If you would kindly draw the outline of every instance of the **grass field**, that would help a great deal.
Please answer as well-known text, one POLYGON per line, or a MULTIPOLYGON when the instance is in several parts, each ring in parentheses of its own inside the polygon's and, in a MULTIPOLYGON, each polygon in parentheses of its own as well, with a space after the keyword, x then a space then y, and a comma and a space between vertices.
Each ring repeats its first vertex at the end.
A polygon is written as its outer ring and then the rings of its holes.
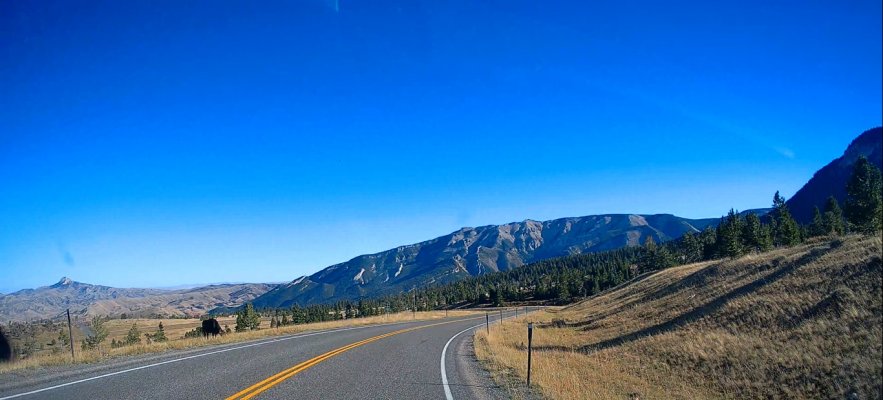
MULTIPOLYGON (((107 321, 105 324, 108 330, 108 342, 114 339, 123 340, 134 323, 144 338, 143 333, 152 333, 156 331, 160 322, 162 322, 166 336, 170 339, 181 339, 185 333, 201 326, 201 319, 136 319, 114 320, 107 321)), ((222 328, 227 324, 231 329, 235 328, 235 317, 216 317, 222 328)), ((262 318, 261 328, 269 328, 269 318, 262 318)))
MULTIPOLYGON (((292 325, 274 329, 269 328, 269 318, 262 319, 260 330, 229 334, 216 337, 183 339, 184 333, 202 324, 199 319, 132 319, 107 321, 106 325, 109 331, 108 337, 97 350, 85 351, 80 349, 79 342, 82 337, 75 331, 75 359, 72 360, 68 350, 52 353, 45 352, 22 360, 9 363, 0 363, 0 373, 27 368, 37 368, 46 366, 96 362, 113 357, 162 352, 167 350, 192 348, 217 344, 232 343, 268 337, 291 334, 308 331, 409 321, 414 320, 428 320, 444 318, 446 314, 443 310, 417 313, 405 312, 380 316, 297 325, 292 325), (113 339, 119 340, 126 336, 133 323, 138 325, 141 334, 154 332, 161 320, 169 342, 147 344, 143 340, 141 344, 115 348, 111 348, 110 344, 113 339)), ((448 312, 449 317, 467 316, 484 311, 457 310, 448 312)), ((235 325, 235 317, 222 317, 218 318, 222 328, 226 323, 232 330, 235 325)))
POLYGON ((544 397, 555 399, 841 398, 880 399, 883 388, 883 316, 883 289, 881 285, 881 239, 855 236, 821 241, 732 260, 687 265, 658 272, 563 309, 532 314, 516 323, 492 328, 489 336, 482 330, 476 333, 475 352, 505 385, 521 385, 526 375, 526 322, 535 321, 532 381, 544 397))

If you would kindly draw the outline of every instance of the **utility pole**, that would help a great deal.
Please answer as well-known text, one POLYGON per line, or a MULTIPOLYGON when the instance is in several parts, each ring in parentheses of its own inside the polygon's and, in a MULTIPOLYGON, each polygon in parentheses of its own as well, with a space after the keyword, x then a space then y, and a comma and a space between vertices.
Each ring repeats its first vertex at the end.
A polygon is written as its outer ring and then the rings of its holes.
POLYGON ((72 335, 72 330, 70 312, 69 307, 66 312, 67 314, 67 319, 69 331, 69 340, 72 359, 72 362, 75 356, 74 355, 74 339, 72 335))

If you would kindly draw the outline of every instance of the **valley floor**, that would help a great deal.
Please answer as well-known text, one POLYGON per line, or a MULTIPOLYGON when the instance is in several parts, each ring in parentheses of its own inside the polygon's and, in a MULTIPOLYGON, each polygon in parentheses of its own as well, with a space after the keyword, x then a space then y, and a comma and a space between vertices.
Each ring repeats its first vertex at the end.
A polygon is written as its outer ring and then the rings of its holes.
POLYGON ((639 278, 624 285, 561 310, 549 310, 524 317, 518 322, 476 332, 476 354, 503 382, 523 382, 526 375, 526 322, 533 321, 539 327, 534 331, 532 381, 543 396, 554 399, 837 398, 881 399, 883 346, 883 298, 880 238, 852 236, 815 242, 733 260, 712 261, 672 268, 639 278))

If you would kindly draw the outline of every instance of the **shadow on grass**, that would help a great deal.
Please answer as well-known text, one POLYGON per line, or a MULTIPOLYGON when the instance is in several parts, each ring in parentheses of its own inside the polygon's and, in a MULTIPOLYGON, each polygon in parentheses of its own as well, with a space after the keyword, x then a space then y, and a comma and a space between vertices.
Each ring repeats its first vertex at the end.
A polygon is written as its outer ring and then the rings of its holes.
MULTIPOLYGON (((720 309, 730 301, 749 294, 777 281, 826 253, 830 248, 824 249, 815 249, 796 260, 763 277, 739 287, 707 303, 666 322, 648 327, 625 335, 576 348, 560 346, 537 346, 534 350, 543 351, 578 351, 584 353, 590 353, 635 341, 645 337, 667 332, 695 321, 720 309)), ((780 266, 780 259, 775 259, 772 263, 773 268, 780 266)))

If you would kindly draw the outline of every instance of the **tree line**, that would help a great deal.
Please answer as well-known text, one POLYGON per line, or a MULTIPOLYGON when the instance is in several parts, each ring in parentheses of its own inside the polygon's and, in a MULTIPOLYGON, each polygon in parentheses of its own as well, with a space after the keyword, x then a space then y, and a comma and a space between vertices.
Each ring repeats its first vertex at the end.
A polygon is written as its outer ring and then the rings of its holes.
POLYGON ((812 237, 842 235, 848 233, 879 234, 883 228, 883 207, 880 169, 860 156, 846 185, 847 196, 843 209, 832 195, 821 208, 816 206, 812 222, 802 226, 792 217, 785 200, 777 191, 774 196, 771 210, 765 215, 750 213, 743 215, 732 209, 713 227, 708 227, 700 232, 688 232, 678 239, 657 243, 651 234, 642 245, 596 253, 572 255, 540 261, 510 270, 472 277, 446 284, 417 288, 404 293, 352 301, 346 300, 325 304, 261 310, 255 310, 249 303, 237 313, 237 330, 257 329, 257 325, 246 323, 262 314, 271 317, 271 327, 371 316, 411 310, 420 311, 488 305, 497 306, 530 302, 565 304, 575 299, 593 295, 621 284, 645 273, 694 262, 736 257, 799 244, 812 237))

